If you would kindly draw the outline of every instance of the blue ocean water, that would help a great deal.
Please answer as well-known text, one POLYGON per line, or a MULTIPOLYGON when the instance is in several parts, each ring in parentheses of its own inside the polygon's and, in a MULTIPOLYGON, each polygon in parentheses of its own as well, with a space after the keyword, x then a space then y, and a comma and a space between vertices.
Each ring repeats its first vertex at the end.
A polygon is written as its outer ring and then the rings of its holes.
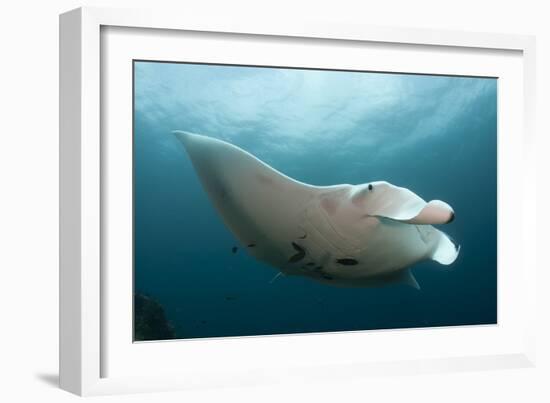
POLYGON ((151 296, 162 305, 179 338, 190 338, 484 324, 497 323, 497 79, 481 78, 228 66, 136 61, 134 65, 134 290, 151 296), (408 188, 426 200, 439 199, 448 202, 456 212, 455 221, 439 228, 461 244, 460 256, 450 267, 427 261, 411 267, 422 290, 402 285, 373 288, 338 288, 295 276, 282 276, 271 282, 277 271, 240 250, 234 255, 231 248, 239 244, 222 222, 201 185, 184 148, 170 132, 176 128, 219 138, 241 147, 292 178, 316 185, 357 184, 380 180, 408 188))

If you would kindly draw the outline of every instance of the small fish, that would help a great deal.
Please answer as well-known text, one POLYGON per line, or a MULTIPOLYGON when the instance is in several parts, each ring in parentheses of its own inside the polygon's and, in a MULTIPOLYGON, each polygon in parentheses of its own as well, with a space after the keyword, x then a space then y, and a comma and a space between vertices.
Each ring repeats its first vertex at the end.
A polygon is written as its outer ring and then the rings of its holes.
POLYGON ((316 264, 312 262, 308 262, 307 264, 306 262, 306 266, 313 266, 316 264))
POLYGON ((248 244, 247 247, 251 248, 256 246, 256 244, 254 243, 250 243, 252 244, 248 244))
POLYGON ((301 239, 306 239, 307 235, 307 233, 304 233, 304 235, 298 238, 301 239))
POLYGON ((227 295, 226 297, 225 295, 225 300, 230 301, 232 301, 237 299, 237 296, 231 295, 227 295))
POLYGON ((328 280, 332 280, 333 278, 332 276, 325 274, 322 275, 323 278, 328 280))
POLYGON ((341 259, 337 259, 336 262, 342 265, 357 265, 358 263, 358 261, 352 258, 343 258, 341 259))
POLYGON ((236 246, 235 245, 232 249, 232 253, 234 254, 238 251, 238 247, 236 246))

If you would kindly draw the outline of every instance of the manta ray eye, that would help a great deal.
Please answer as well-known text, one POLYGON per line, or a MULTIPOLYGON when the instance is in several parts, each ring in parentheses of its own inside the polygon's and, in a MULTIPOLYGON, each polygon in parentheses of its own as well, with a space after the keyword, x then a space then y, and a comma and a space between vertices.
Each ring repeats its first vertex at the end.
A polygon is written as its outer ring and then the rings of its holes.
POLYGON ((373 190, 373 188, 372 184, 369 184, 368 186, 368 190, 373 190))

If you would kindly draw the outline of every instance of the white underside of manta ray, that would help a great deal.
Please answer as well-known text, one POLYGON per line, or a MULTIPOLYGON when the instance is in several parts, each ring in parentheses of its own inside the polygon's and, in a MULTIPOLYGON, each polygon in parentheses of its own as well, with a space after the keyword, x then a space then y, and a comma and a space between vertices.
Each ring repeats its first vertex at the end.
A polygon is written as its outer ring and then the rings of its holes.
POLYGON ((183 143, 203 186, 227 227, 255 258, 276 268, 284 275, 301 275, 332 285, 361 287, 403 283, 420 288, 409 269, 414 263, 430 259, 449 266, 457 258, 460 248, 445 234, 431 225, 451 222, 454 218, 453 209, 444 202, 436 200, 427 202, 409 190, 381 181, 358 185, 315 186, 299 182, 279 172, 245 151, 224 141, 183 131, 174 131, 175 136, 183 143))

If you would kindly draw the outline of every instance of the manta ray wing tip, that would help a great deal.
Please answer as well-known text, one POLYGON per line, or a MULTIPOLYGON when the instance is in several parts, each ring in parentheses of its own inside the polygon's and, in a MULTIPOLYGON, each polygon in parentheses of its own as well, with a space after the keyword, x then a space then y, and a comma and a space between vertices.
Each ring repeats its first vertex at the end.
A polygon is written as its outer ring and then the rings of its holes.
POLYGON ((171 130, 170 133, 178 137, 184 137, 194 134, 187 131, 179 130, 171 130))
POLYGON ((185 145, 189 143, 189 141, 193 140, 194 139, 198 139, 205 136, 202 136, 198 134, 187 131, 179 130, 172 130, 171 133, 173 135, 180 141, 185 145))

